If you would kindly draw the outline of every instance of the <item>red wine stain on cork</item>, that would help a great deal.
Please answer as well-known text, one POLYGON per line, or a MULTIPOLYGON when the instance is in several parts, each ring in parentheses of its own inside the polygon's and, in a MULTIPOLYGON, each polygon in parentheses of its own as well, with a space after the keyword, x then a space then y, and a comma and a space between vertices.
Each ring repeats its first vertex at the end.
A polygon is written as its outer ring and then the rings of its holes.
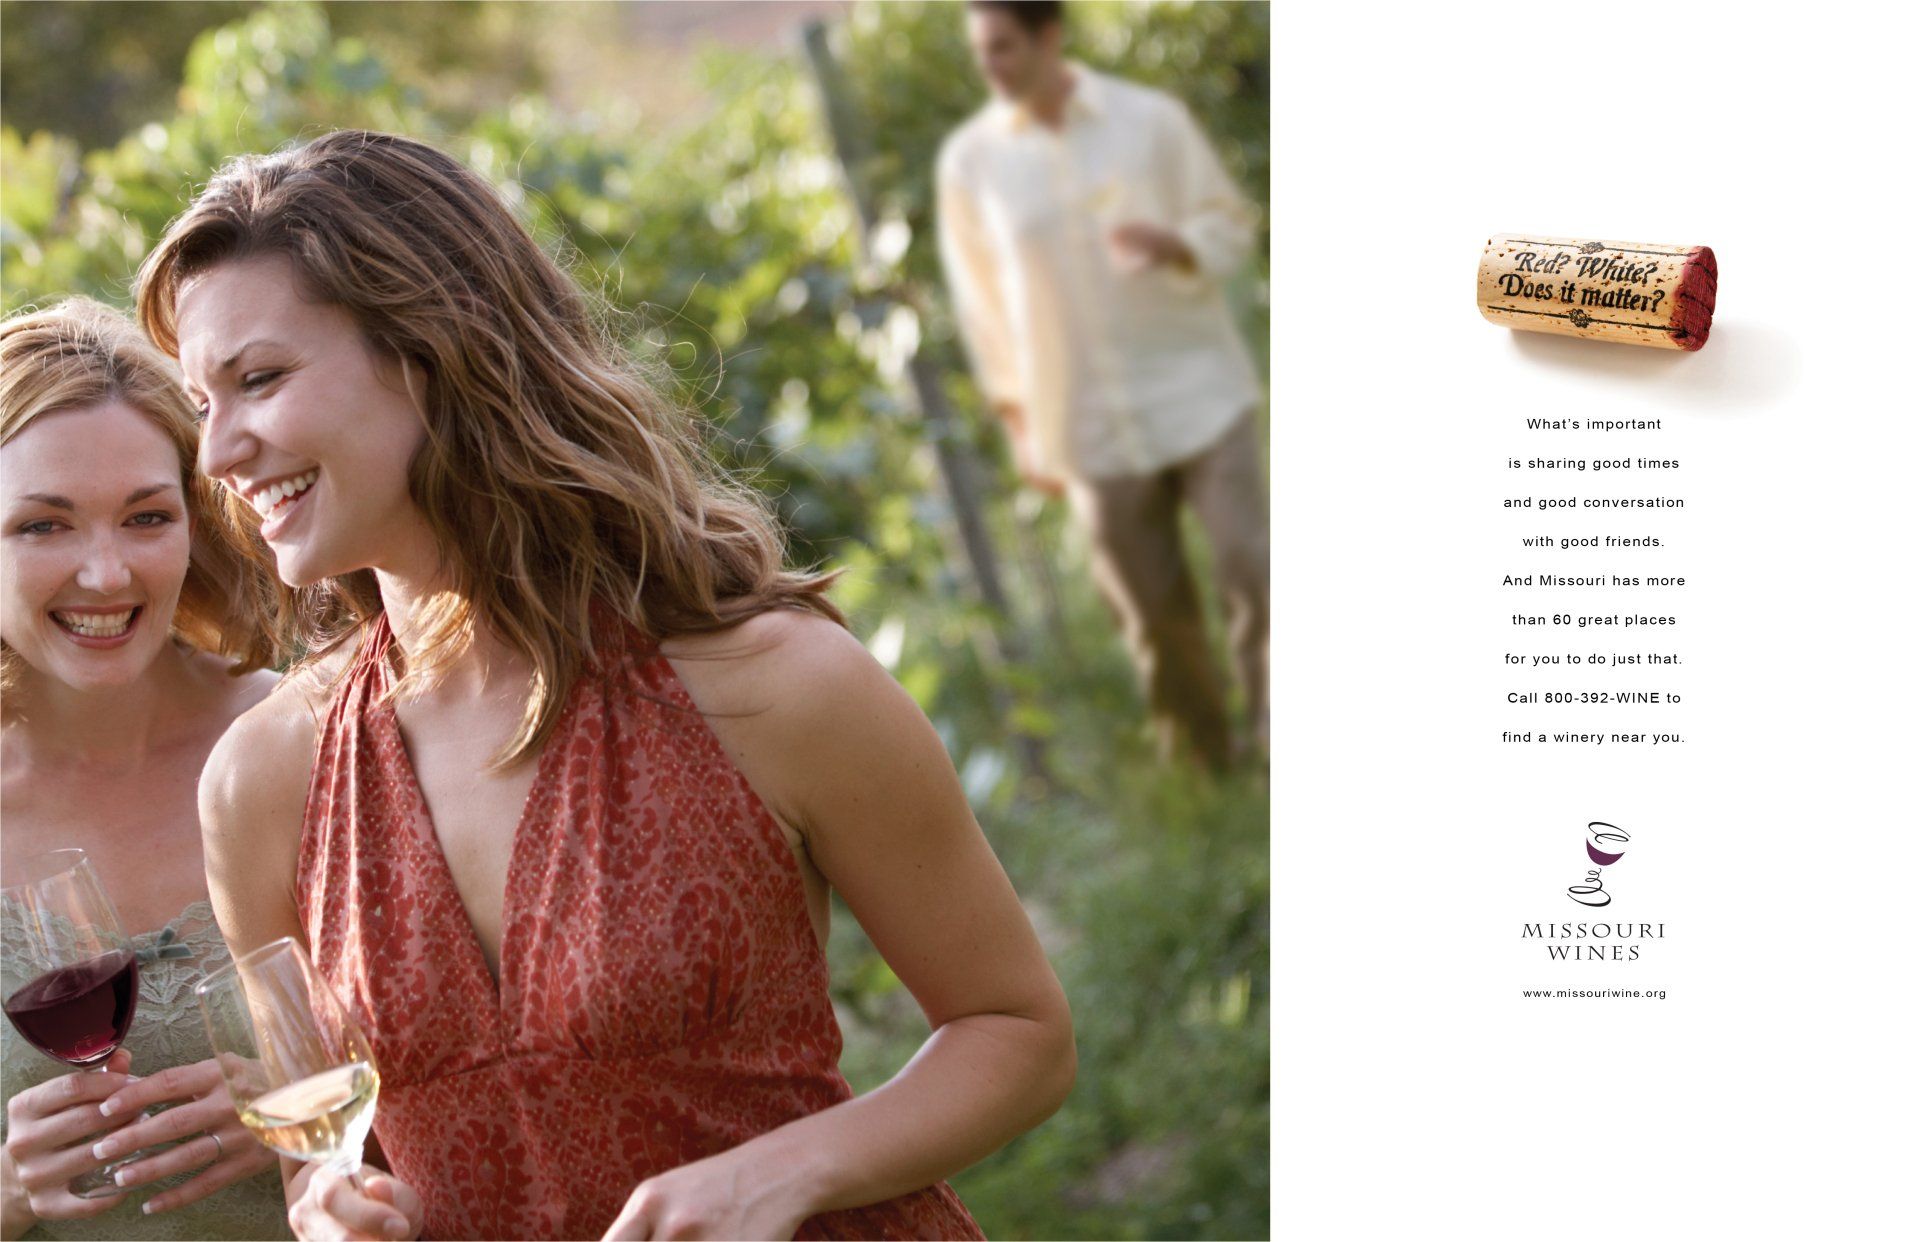
POLYGON ((1717 262, 1710 247, 1700 246, 1689 250, 1684 260, 1681 278, 1676 290, 1674 314, 1670 322, 1674 340, 1682 349, 1693 351, 1702 348, 1708 339, 1715 305, 1717 288, 1717 262))

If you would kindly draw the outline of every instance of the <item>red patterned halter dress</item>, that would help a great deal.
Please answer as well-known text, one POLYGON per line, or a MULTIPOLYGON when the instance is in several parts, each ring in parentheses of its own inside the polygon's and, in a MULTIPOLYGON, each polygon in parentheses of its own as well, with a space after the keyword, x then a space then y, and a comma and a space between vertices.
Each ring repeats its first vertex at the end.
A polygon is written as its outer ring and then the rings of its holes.
MULTIPOLYGON (((797 865, 777 824, 729 759, 657 647, 633 633, 575 683, 545 748, 511 847, 496 986, 441 851, 390 704, 389 628, 381 617, 333 694, 320 729, 304 818, 296 891, 313 959, 367 1030, 382 1076, 375 1131, 393 1172, 423 1196, 427 1238, 599 1239, 642 1179, 722 1151, 852 1096, 837 1067, 841 1040, 797 865)), ((821 1214, 804 1221, 798 1238, 981 1238, 955 1192, 944 1183, 870 1206, 821 1214)))

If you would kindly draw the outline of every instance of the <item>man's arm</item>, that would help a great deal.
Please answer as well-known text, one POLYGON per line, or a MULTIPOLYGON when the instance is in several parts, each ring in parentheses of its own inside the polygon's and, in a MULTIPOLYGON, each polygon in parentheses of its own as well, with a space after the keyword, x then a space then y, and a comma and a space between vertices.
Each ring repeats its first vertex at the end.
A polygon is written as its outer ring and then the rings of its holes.
POLYGON ((1005 419, 1007 406, 1017 412, 1021 401, 1018 366, 994 248, 980 215, 958 143, 950 139, 940 154, 936 172, 938 240, 949 293, 978 384, 989 406, 1005 419))
POLYGON ((1172 199, 1178 206, 1174 230, 1188 250, 1197 273, 1217 281, 1227 280, 1247 260, 1253 249, 1257 212, 1218 158, 1206 136, 1185 105, 1171 98, 1165 120, 1167 172, 1177 189, 1172 199))
POLYGON ((980 214, 958 144, 951 139, 941 152, 937 168, 937 219, 940 248, 951 299, 973 366, 976 381, 990 410, 1006 429, 1019 476, 1028 484, 1055 495, 1062 489, 1058 480, 1040 470, 1022 396, 1019 365, 998 265, 998 256, 980 214))

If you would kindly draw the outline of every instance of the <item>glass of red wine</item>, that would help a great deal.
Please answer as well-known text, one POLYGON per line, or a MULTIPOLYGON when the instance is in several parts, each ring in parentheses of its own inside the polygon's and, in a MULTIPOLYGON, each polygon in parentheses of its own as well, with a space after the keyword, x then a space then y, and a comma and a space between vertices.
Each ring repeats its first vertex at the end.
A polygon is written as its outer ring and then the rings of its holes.
MULTIPOLYGON (((137 958, 83 850, 65 849, 34 857, 9 870, 8 883, 0 891, 0 918, 24 933, 25 951, 0 958, 0 989, 7 1018, 23 1038, 47 1056, 83 1070, 100 1069, 128 1035, 138 999, 137 958)), ((97 1198, 121 1193, 112 1180, 114 1170, 147 1153, 137 1153, 115 1164, 79 1176, 68 1187, 79 1198, 97 1198)))

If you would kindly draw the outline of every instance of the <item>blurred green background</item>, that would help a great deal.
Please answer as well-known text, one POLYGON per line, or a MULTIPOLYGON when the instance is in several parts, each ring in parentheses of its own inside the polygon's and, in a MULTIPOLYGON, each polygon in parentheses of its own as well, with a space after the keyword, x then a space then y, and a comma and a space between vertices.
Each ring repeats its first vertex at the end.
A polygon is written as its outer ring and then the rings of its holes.
MULTIPOLYGON (((442 146, 502 185, 535 233, 608 301, 617 331, 663 363, 713 429, 712 452, 765 487, 792 526, 795 559, 846 569, 838 596, 861 636, 936 722, 982 823, 1026 903, 1074 1006, 1082 1069, 1072 1098, 1055 1118, 954 1181, 990 1237, 1260 1237, 1268 1234, 1268 871, 1265 773, 1216 778, 1155 765, 1132 672, 1086 571, 1084 546, 1059 505, 1020 492, 966 377, 940 287, 931 216, 931 170, 941 137, 982 101, 957 4, 932 4, 92 3, 4 0, 0 15, 0 278, 5 312, 80 291, 126 307, 137 262, 222 160, 346 126, 400 131, 442 146), (1009 607, 991 609, 960 546, 929 423, 904 376, 914 356, 933 366, 955 417, 938 434, 979 485, 988 546, 1009 607), (824 22, 850 114, 868 140, 855 172, 876 223, 864 246, 798 30, 804 19, 824 22)), ((1172 91, 1188 103, 1256 204, 1267 206, 1269 16, 1265 3, 1073 3, 1069 49, 1090 64, 1172 91)), ((926 1036, 918 1009, 842 908, 830 950, 850 1081, 862 1091, 890 1076, 926 1036)), ((1230 292, 1259 360, 1267 357, 1265 243, 1230 292)))

